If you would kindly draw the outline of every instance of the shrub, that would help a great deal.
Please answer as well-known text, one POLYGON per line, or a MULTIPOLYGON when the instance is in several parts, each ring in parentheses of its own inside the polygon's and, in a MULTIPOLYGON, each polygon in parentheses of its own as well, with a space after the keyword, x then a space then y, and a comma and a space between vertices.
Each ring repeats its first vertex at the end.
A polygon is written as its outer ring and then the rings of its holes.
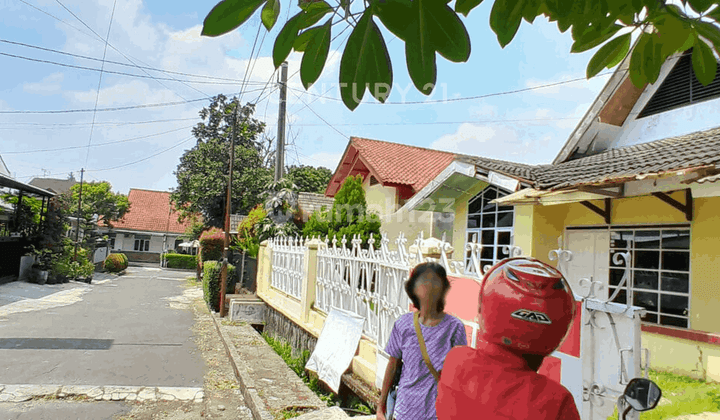
POLYGON ((167 263, 166 265, 168 268, 191 269, 195 269, 197 262, 197 257, 193 255, 189 255, 172 253, 164 254, 164 258, 167 263))
POLYGON ((203 262, 208 261, 216 261, 222 258, 222 254, 224 247, 224 232, 217 228, 212 228, 202 233, 200 237, 200 243, 202 259, 203 262))
POLYGON ((52 263, 51 275, 54 277, 66 277, 72 279, 77 279, 81 277, 87 278, 92 276, 95 268, 94 264, 89 260, 89 253, 84 247, 78 247, 77 254, 77 260, 74 259, 75 251, 75 247, 73 243, 70 239, 66 238, 63 240, 61 253, 52 263))
POLYGON ((247 217, 240 222, 237 229, 238 233, 234 240, 236 247, 246 252, 250 257, 257 258, 258 253, 261 240, 258 228, 258 224, 266 218, 267 214, 262 205, 258 205, 254 209, 250 211, 247 217))
POLYGON ((109 255, 104 262, 103 268, 112 273, 116 273, 120 272, 124 270, 128 267, 128 262, 127 258, 125 254, 119 253, 115 253, 109 255))
MULTIPOLYGON (((220 300, 221 272, 222 264, 217 261, 208 261, 204 263, 203 270, 203 285, 204 299, 213 311, 219 311, 220 300)), ((235 277, 235 266, 228 264, 228 279, 229 280, 235 277)), ((229 289, 232 282, 228 281, 227 285, 229 289)), ((226 295, 228 292, 226 289, 226 295)))

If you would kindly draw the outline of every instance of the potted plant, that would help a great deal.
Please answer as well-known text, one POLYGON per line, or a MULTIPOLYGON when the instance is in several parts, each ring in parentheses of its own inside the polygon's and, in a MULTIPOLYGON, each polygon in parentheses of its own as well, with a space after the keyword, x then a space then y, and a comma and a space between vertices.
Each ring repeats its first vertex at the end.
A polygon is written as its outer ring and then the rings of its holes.
POLYGON ((45 248, 41 249, 38 249, 31 245, 31 252, 34 257, 34 262, 32 265, 32 276, 35 282, 42 285, 46 283, 48 279, 49 271, 52 267, 53 254, 51 250, 45 248))

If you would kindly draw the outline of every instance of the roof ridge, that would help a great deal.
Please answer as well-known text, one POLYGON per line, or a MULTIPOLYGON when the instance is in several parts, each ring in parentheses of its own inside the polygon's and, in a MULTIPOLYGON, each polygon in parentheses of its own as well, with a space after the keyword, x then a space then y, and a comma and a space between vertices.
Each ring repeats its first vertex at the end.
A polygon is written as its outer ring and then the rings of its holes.
POLYGON ((372 139, 363 137, 351 136, 350 140, 353 144, 356 140, 362 140, 375 142, 384 143, 406 147, 418 149, 422 150, 447 154, 457 156, 458 154, 454 152, 451 152, 424 147, 395 142, 386 141, 384 140, 372 139))
POLYGON ((171 191, 167 191, 153 190, 145 188, 133 188, 131 187, 129 191, 134 191, 132 190, 139 191, 152 192, 161 193, 165 193, 170 194, 173 192, 171 191))

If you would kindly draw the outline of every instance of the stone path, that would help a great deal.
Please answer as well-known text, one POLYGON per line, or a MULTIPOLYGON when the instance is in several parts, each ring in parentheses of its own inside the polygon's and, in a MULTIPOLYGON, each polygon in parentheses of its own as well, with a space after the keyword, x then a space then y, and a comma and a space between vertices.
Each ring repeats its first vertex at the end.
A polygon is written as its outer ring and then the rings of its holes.
POLYGON ((153 401, 183 401, 202 402, 204 395, 203 388, 189 387, 158 387, 136 386, 98 386, 76 385, 63 386, 59 385, 0 385, 0 402, 22 402, 34 399, 72 398, 101 401, 136 401, 140 402, 153 401))

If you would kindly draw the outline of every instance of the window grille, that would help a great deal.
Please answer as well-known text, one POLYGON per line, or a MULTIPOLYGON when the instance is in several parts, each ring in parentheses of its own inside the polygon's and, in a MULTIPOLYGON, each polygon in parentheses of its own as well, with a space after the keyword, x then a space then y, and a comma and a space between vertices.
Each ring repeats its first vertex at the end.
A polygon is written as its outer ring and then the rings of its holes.
MULTIPOLYGON (((495 186, 489 186, 468 202, 468 211, 466 237, 466 243, 473 242, 473 238, 477 235, 477 242, 482 244, 480 259, 480 267, 490 266, 503 259, 509 257, 507 246, 512 245, 514 218, 513 206, 499 206, 489 202, 495 199, 506 196, 507 192, 495 186)), ((471 251, 466 251, 465 260, 466 273, 471 274, 477 274, 471 262, 471 251)))

